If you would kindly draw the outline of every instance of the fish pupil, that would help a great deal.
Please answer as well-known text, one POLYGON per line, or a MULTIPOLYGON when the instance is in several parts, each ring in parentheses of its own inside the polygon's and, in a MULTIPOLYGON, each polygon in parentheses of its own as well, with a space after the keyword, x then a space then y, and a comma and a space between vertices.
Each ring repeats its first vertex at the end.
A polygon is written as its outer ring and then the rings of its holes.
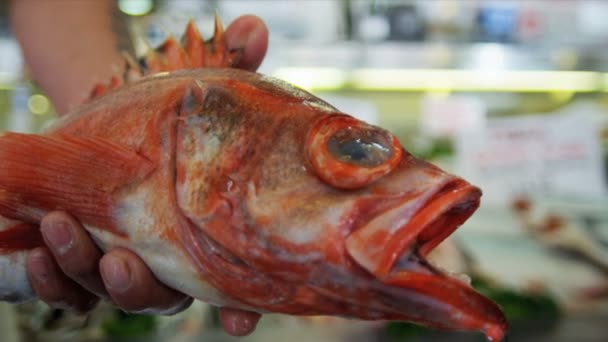
POLYGON ((351 160, 356 161, 362 161, 368 157, 366 151, 369 145, 359 139, 349 140, 344 143, 339 145, 339 148, 343 155, 348 156, 351 160))
POLYGON ((389 143, 389 138, 385 132, 373 129, 364 129, 349 127, 336 132, 328 141, 327 146, 332 156, 343 162, 365 167, 373 167, 381 165, 391 157, 393 152, 389 143))

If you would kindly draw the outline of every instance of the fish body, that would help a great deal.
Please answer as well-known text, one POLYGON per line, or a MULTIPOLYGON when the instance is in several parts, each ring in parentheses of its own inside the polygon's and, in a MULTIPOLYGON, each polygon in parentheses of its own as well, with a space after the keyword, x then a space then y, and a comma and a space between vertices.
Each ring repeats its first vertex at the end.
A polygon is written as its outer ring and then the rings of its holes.
MULTIPOLYGON (((41 135, 8 133, 0 137, 0 211, 5 223, 0 231, 0 299, 16 301, 33 297, 23 266, 25 251, 42 243, 36 226, 45 214, 54 210, 66 210, 79 219, 103 250, 124 246, 139 255, 161 281, 169 286, 211 304, 262 312, 277 312, 298 315, 332 315, 364 319, 406 320, 441 329, 483 331, 490 339, 501 340, 508 324, 499 308, 462 281, 432 266, 424 257, 477 209, 482 192, 467 182, 409 154, 390 132, 353 118, 308 93, 276 79, 228 67, 231 54, 215 47, 213 58, 199 66, 221 66, 173 71, 147 76, 125 84, 113 81, 112 89, 96 88, 96 98, 70 113, 41 135)), ((157 71, 185 68, 183 54, 192 57, 193 33, 188 27, 185 46, 164 47, 164 58, 147 58, 150 69, 155 67, 150 61, 166 61, 157 71)), ((216 32, 213 45, 224 44, 216 32)))

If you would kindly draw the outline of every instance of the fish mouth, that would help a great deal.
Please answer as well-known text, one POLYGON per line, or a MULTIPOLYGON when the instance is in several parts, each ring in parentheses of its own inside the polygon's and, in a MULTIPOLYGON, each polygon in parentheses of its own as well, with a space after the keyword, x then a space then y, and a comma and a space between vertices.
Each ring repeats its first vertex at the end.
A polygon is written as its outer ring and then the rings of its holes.
POLYGON ((413 228, 417 226, 423 227, 416 239, 419 253, 423 256, 427 255, 446 238, 450 235, 471 216, 476 211, 480 204, 480 200, 482 193, 480 189, 460 179, 456 179, 444 185, 415 215, 404 229, 413 228))
POLYGON ((386 286, 390 286, 395 303, 402 303, 396 309, 398 319, 413 321, 436 328, 451 330, 480 330, 493 340, 500 340, 507 328, 507 323, 503 314, 496 304, 473 290, 461 276, 456 276, 433 265, 425 257, 440 243, 451 234, 474 213, 480 204, 481 190, 459 178, 451 177, 413 198, 405 198, 397 206, 378 215, 351 233, 346 240, 346 248, 350 256, 360 265, 386 286), (418 303, 423 300, 426 304, 422 313, 419 305, 408 305, 408 303, 418 303), (401 295, 398 289, 405 290, 401 295))
POLYGON ((405 195, 397 201, 397 205, 376 215, 355 229, 346 239, 346 247, 350 255, 364 268, 376 275, 384 275, 389 273, 397 261, 410 251, 424 257, 442 241, 450 235, 473 214, 480 204, 481 190, 458 178, 450 177, 427 190, 413 195, 405 195))

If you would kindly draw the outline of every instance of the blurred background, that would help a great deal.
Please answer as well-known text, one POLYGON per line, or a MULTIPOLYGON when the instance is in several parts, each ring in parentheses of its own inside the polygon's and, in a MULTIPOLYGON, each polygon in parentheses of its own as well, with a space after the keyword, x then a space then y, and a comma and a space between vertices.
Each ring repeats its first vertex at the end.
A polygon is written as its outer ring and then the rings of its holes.
MULTIPOLYGON (((447 269, 470 274, 474 286, 502 305, 512 325, 510 341, 608 341, 608 19, 608 1, 498 1, 398 0, 202 1, 126 0, 117 2, 127 18, 139 54, 145 52, 147 44, 157 46, 170 34, 180 36, 189 18, 195 20, 206 38, 211 36, 215 12, 227 24, 241 14, 252 13, 262 17, 270 29, 270 48, 260 71, 303 87, 348 113, 391 130, 411 153, 432 161, 482 187, 485 193, 480 211, 435 253, 434 258, 447 269)), ((19 306, 0 305, 0 341, 125 340, 232 341, 218 329, 217 313, 200 302, 185 312, 170 318, 122 314, 105 303, 86 319, 33 303, 19 306)), ((432 332, 406 323, 365 323, 323 317, 301 318, 267 315, 253 335, 238 341, 391 341, 484 341, 482 335, 432 332)), ((6 14, 0 13, 0 126, 3 130, 38 131, 54 118, 53 106, 29 79, 17 45, 10 32, 6 14)))

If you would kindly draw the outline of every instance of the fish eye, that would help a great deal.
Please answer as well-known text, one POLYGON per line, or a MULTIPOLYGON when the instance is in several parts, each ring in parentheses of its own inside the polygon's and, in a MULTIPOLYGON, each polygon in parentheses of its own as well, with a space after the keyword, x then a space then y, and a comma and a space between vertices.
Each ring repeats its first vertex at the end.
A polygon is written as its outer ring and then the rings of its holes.
POLYGON ((393 153, 392 138, 388 136, 387 132, 374 129, 361 129, 349 126, 336 132, 327 142, 327 148, 330 154, 336 159, 346 163, 349 163, 363 167, 375 167, 380 165, 389 160, 393 153))
POLYGON ((308 159, 317 175, 325 182, 338 188, 351 189, 363 187, 382 177, 394 169, 401 159, 402 149, 397 139, 389 132, 355 119, 346 115, 333 115, 323 118, 316 122, 310 132, 307 143, 308 159))

